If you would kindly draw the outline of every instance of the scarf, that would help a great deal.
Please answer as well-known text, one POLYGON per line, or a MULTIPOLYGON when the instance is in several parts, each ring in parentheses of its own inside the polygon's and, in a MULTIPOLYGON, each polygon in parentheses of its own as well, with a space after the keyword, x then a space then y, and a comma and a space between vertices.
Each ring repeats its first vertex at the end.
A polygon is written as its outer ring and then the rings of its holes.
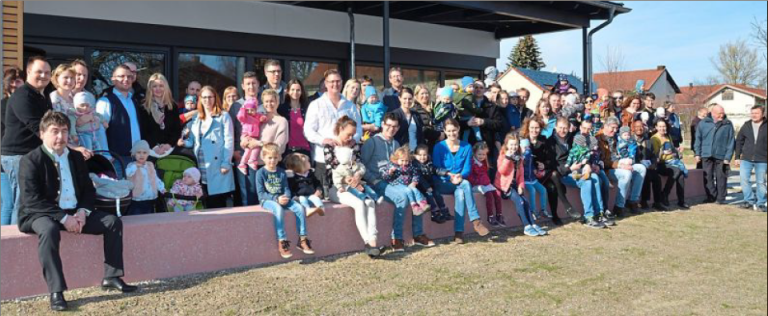
POLYGON ((159 104, 156 100, 153 100, 151 105, 150 108, 150 113, 155 122, 155 123, 159 125, 161 130, 164 130, 165 126, 164 122, 165 114, 163 109, 163 105, 159 104))

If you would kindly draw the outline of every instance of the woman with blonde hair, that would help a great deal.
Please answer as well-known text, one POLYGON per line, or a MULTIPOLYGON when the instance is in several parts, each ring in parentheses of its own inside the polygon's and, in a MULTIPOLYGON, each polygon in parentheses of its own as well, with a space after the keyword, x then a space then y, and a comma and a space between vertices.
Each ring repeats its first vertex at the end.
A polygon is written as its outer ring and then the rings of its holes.
POLYGON ((179 115, 179 111, 172 96, 170 87, 164 75, 160 73, 155 73, 150 76, 147 85, 146 97, 143 102, 142 107, 144 111, 140 111, 140 120, 141 134, 156 154, 162 155, 172 148, 176 141, 181 135, 181 121, 179 115))
POLYGON ((222 107, 225 111, 229 111, 230 108, 240 97, 236 86, 230 86, 226 88, 225 89, 222 95, 222 107))
POLYGON ((432 113, 434 104, 431 99, 430 91, 425 85, 420 84, 415 87, 414 92, 415 103, 411 110, 413 112, 419 115, 423 123, 422 130, 425 139, 422 142, 428 145, 429 148, 433 148, 435 144, 445 138, 444 134, 436 129, 432 113))
POLYGON ((344 87, 342 91, 342 96, 346 99, 352 102, 357 105, 359 110, 361 105, 365 102, 364 97, 361 92, 361 84, 359 80, 352 78, 354 79, 348 79, 345 83, 344 87))
MULTIPOLYGON (((53 111, 64 113, 70 120, 70 125, 74 126, 76 122, 75 110, 73 102, 75 83, 75 79, 76 73, 73 67, 69 64, 60 64, 53 72, 51 76, 51 82, 56 89, 49 94, 53 111)), ((75 128, 70 128, 70 138, 73 143, 78 144, 78 137, 75 128)))

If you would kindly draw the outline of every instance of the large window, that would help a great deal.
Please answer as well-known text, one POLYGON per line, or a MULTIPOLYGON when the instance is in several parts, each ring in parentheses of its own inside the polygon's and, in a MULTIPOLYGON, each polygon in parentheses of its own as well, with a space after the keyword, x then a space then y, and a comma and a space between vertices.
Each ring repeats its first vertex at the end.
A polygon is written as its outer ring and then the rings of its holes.
POLYGON ((458 83, 460 85, 461 78, 465 76, 469 76, 475 78, 479 78, 479 73, 468 72, 452 71, 446 71, 445 74, 445 87, 454 83, 458 83))
POLYGON ((245 57, 183 53, 179 55, 178 62, 179 75, 178 82, 178 95, 183 97, 188 83, 194 80, 200 82, 203 86, 210 85, 220 94, 229 86, 239 86, 237 83, 241 81, 242 75, 245 71, 245 57))
POLYGON ((94 90, 98 95, 105 89, 112 84, 111 80, 112 72, 117 66, 126 62, 132 62, 137 65, 138 75, 137 82, 145 88, 149 77, 154 73, 163 73, 165 69, 166 57, 165 53, 138 52, 94 49, 91 53, 92 82, 94 90))
POLYGON ((426 70, 412 69, 402 68, 402 72, 404 79, 404 85, 408 87, 414 88, 415 86, 420 84, 426 86, 430 92, 434 93, 439 85, 440 78, 439 71, 433 70, 426 70))
POLYGON ((725 89, 722 95, 722 100, 725 101, 730 101, 734 100, 734 91, 730 89, 725 89))
POLYGON ((373 79, 374 84, 378 91, 382 91, 384 86, 385 81, 383 71, 383 67, 377 66, 359 65, 355 65, 355 74, 358 79, 363 78, 363 76, 367 76, 373 79))
POLYGON ((291 78, 301 80, 307 91, 308 96, 310 96, 319 90, 319 85, 323 78, 324 72, 331 69, 338 69, 338 64, 321 62, 301 61, 291 61, 290 67, 291 74, 291 78))

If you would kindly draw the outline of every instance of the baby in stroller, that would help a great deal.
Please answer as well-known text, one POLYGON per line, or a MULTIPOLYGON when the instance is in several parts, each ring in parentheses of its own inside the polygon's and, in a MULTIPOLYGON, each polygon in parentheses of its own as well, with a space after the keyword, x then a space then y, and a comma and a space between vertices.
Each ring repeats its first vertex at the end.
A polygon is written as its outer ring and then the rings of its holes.
POLYGON ((190 211, 195 209, 199 200, 203 195, 202 187, 199 182, 201 177, 201 172, 196 167, 192 167, 185 170, 182 178, 175 181, 170 191, 172 197, 167 200, 168 209, 175 212, 190 211), (181 197, 195 197, 195 200, 188 200, 181 197), (176 195, 182 196, 177 198, 176 195))

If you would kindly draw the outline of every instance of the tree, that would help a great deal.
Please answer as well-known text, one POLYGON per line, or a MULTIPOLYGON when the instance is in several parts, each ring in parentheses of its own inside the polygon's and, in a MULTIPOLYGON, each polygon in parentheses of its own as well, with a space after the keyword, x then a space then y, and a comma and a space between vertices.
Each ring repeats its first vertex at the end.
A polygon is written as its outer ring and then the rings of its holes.
MULTIPOLYGON (((753 31, 753 38, 756 42, 759 48, 762 52, 763 61, 768 65, 768 36, 766 28, 768 20, 765 20, 761 22, 755 19, 756 20, 752 23, 753 31)), ((760 83, 764 88, 768 90, 768 78, 765 66, 760 68, 762 68, 762 73, 760 83)))
POLYGON ((606 48, 606 53, 602 56, 598 56, 598 59, 601 65, 602 71, 608 74, 607 76, 603 76, 602 82, 599 82, 600 86, 605 87, 615 87, 619 86, 619 83, 624 81, 622 77, 625 74, 621 74, 625 67, 625 57, 623 52, 620 47, 613 47, 609 45, 606 48))
POLYGON ((720 46, 719 52, 716 58, 711 58, 711 61, 719 73, 723 82, 731 84, 755 85, 760 79, 762 69, 760 60, 757 53, 754 49, 750 49, 745 41, 740 39, 733 42, 729 42, 720 46))
POLYGON ((531 35, 527 35, 520 39, 508 58, 507 67, 517 67, 535 70, 539 70, 547 66, 546 65, 541 58, 541 53, 535 39, 531 35))

